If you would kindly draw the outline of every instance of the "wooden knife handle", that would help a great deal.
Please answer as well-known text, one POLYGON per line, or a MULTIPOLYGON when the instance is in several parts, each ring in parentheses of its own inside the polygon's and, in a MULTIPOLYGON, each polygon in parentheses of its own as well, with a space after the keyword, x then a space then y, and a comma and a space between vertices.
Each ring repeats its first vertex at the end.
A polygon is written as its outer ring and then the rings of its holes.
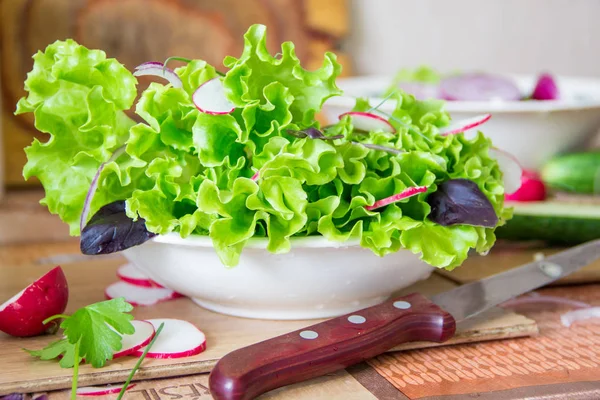
POLYGON ((215 400, 243 400, 252 399, 261 394, 276 388, 327 374, 376 356, 402 343, 416 341, 444 342, 455 334, 456 322, 452 316, 420 294, 411 294, 404 297, 392 299, 381 304, 323 322, 233 351, 222 358, 211 372, 209 379, 210 390, 215 400))

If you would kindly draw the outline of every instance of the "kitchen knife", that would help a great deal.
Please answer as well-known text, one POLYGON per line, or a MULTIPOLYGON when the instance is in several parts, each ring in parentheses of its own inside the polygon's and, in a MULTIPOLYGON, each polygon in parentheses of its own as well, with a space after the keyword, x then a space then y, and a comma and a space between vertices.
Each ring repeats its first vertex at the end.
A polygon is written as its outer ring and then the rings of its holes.
POLYGON ((492 307, 570 274, 600 258, 600 239, 567 250, 549 257, 456 288, 428 299, 417 293, 389 300, 381 304, 326 321, 236 350, 224 356, 216 365, 209 377, 209 388, 215 400, 248 400, 276 388, 327 374, 376 356, 402 343, 414 341, 444 342, 455 334, 456 323, 476 315, 492 307))

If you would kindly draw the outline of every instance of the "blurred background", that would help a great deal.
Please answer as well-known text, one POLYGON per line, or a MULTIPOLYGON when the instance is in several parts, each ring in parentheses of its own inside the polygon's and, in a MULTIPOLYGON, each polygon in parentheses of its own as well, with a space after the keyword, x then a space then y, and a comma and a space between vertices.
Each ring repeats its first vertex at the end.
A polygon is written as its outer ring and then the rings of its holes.
POLYGON ((148 60, 163 60, 173 55, 191 58, 202 58, 219 66, 225 55, 238 55, 241 51, 241 37, 252 22, 268 25, 270 50, 276 53, 281 41, 290 40, 296 44, 299 56, 308 69, 319 65, 324 51, 331 50, 338 54, 344 76, 382 74, 393 75, 399 68, 426 65, 444 71, 459 69, 534 74, 544 71, 562 75, 600 77, 600 57, 596 40, 600 35, 597 18, 600 14, 600 0, 452 0, 243 0, 0 0, 1 14, 0 41, 2 106, 1 126, 4 187, 17 187, 34 183, 24 183, 21 172, 25 161, 23 149, 37 135, 30 116, 13 117, 16 101, 24 94, 23 82, 32 65, 31 55, 57 39, 72 38, 89 47, 102 49, 130 68, 148 60))

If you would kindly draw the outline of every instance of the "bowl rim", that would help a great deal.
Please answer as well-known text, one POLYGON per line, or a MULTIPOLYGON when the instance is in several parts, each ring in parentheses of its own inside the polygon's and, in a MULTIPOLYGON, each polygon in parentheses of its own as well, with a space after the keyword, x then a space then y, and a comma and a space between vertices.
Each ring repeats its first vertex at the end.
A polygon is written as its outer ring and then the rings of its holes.
MULTIPOLYGON (((342 242, 331 241, 323 236, 315 236, 290 237, 291 247, 294 248, 337 248, 360 247, 360 239, 352 239, 342 242)), ((183 238, 176 232, 156 236, 152 240, 152 242, 163 244, 168 244, 172 245, 196 247, 207 247, 214 248, 212 240, 209 236, 199 235, 193 235, 183 238)), ((243 248, 260 249, 267 249, 268 238, 260 237, 251 237, 243 248)))
MULTIPOLYGON (((600 78, 586 77, 578 77, 555 75, 556 79, 566 85, 583 87, 596 86, 597 98, 581 101, 565 100, 523 101, 493 101, 489 102, 467 101, 445 101, 445 108, 447 112, 491 113, 518 113, 590 110, 600 108, 600 78)), ((342 90, 347 91, 343 86, 349 85, 380 86, 382 82, 391 82, 393 75, 385 74, 375 74, 373 75, 362 75, 340 78, 336 81, 342 90)), ((355 106, 355 97, 343 94, 339 96, 335 96, 328 99, 324 106, 351 108, 355 106)), ((519 81, 528 80, 538 76, 531 74, 500 74, 519 81)), ((384 100, 384 97, 376 96, 364 96, 376 104, 384 100)), ((392 108, 393 100, 383 106, 387 110, 392 108)))

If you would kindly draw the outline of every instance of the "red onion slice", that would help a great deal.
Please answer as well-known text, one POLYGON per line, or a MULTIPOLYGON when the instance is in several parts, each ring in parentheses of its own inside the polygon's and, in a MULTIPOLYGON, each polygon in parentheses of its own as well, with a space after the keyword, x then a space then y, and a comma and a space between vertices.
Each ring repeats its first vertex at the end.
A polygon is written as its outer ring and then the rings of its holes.
POLYGON ((135 68, 134 76, 154 76, 166 79, 173 87, 178 88, 183 87, 182 81, 176 73, 171 69, 167 67, 162 63, 158 62, 147 62, 140 65, 135 68))
POLYGON ((106 165, 116 160, 119 156, 123 154, 125 150, 125 146, 121 146, 123 147, 118 148, 108 160, 100 165, 92 181, 89 189, 86 196, 80 219, 80 231, 83 231, 89 214, 91 204, 99 183, 99 180, 101 173, 106 165))
POLYGON ((470 73, 466 74, 453 76, 443 79, 440 84, 440 93, 442 98, 451 101, 492 101, 496 100, 507 101, 519 101, 522 96, 519 89, 513 81, 506 77, 498 75, 478 73, 470 73))

